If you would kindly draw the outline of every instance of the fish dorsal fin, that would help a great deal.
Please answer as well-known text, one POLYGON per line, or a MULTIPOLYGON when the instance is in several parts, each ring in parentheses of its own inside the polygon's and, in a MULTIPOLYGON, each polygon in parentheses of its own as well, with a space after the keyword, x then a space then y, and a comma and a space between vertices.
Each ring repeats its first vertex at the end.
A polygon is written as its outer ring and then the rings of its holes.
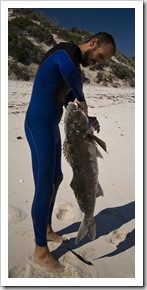
POLYGON ((72 161, 69 148, 69 144, 68 144, 67 140, 64 140, 63 147, 63 152, 66 159, 68 163, 72 166, 72 161))

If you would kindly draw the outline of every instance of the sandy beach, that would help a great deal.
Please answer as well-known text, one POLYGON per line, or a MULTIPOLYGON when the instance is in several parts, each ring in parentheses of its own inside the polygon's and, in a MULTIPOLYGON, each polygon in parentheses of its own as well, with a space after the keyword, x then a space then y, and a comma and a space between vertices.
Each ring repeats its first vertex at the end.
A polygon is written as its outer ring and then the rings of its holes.
MULTIPOLYGON (((9 114, 8 118, 9 126, 9 192, 8 196, 9 206, 8 264, 9 270, 9 278, 123 278, 135 278, 135 90, 132 88, 119 88, 99 87, 95 85, 85 84, 84 89, 85 94, 89 108, 89 116, 96 116, 100 123, 101 130, 98 136, 106 142, 107 146, 108 154, 99 147, 104 159, 98 159, 99 169, 99 180, 104 192, 104 196, 97 199, 95 209, 95 218, 97 226, 97 232, 95 241, 90 241, 88 237, 84 238, 76 247, 75 243, 75 239, 81 221, 83 216, 79 208, 73 192, 70 187, 70 183, 72 176, 72 170, 62 154, 62 167, 64 178, 57 195, 53 216, 53 227, 56 232, 68 238, 68 244, 61 245, 53 242, 49 242, 49 247, 53 255, 58 261, 66 267, 64 273, 59 274, 49 272, 32 263, 29 259, 34 250, 34 236, 31 217, 31 208, 34 192, 34 187, 32 171, 30 150, 24 132, 24 125, 25 113, 29 103, 33 82, 9 81, 9 114), (91 262, 93 266, 86 264, 75 256, 72 252, 68 250, 68 247, 87 260, 91 262)), ((64 139, 63 115, 62 120, 60 124, 62 143, 64 139)))

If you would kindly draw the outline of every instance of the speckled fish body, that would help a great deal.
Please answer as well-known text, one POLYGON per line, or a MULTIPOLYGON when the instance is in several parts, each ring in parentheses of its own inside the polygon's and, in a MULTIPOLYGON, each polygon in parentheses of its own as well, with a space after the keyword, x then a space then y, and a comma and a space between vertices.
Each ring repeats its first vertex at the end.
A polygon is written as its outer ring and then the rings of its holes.
POLYGON ((84 236, 88 234, 89 238, 93 241, 96 237, 96 226, 94 218, 94 212, 96 200, 96 196, 97 197, 104 194, 98 180, 98 168, 97 157, 102 157, 102 156, 98 149, 95 141, 93 137, 93 131, 89 123, 88 117, 81 111, 75 103, 70 102, 67 107, 65 113, 64 122, 65 138, 63 146, 63 151, 66 158, 72 168, 73 173, 73 177, 70 185, 73 190, 79 206, 81 210, 84 214, 84 218, 79 228, 75 243, 78 244, 80 240, 84 239, 84 236))

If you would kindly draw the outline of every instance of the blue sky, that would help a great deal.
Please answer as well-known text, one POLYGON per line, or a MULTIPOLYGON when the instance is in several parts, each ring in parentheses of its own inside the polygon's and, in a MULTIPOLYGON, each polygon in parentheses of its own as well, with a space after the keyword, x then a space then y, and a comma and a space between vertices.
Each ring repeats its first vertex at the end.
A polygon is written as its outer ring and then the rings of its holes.
POLYGON ((92 33, 100 32, 107 32, 111 34, 115 39, 116 45, 117 50, 126 55, 130 57, 135 56, 135 8, 37 8, 34 10, 40 10, 44 12, 47 16, 55 21, 59 25, 66 28, 70 29, 75 26, 80 29, 86 30, 92 33))

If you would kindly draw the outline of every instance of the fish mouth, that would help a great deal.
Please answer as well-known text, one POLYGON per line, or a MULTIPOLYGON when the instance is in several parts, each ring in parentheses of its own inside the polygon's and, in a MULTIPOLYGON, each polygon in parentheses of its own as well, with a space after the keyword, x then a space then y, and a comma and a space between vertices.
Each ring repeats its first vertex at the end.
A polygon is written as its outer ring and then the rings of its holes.
POLYGON ((75 102, 69 102, 66 108, 66 110, 70 111, 74 110, 78 110, 79 108, 78 104, 75 102))
POLYGON ((79 105, 75 102, 69 102, 66 108, 67 113, 66 117, 68 117, 68 122, 71 118, 71 122, 73 122, 72 129, 74 131, 79 135, 80 134, 87 131, 90 127, 90 123, 88 117, 79 105))

